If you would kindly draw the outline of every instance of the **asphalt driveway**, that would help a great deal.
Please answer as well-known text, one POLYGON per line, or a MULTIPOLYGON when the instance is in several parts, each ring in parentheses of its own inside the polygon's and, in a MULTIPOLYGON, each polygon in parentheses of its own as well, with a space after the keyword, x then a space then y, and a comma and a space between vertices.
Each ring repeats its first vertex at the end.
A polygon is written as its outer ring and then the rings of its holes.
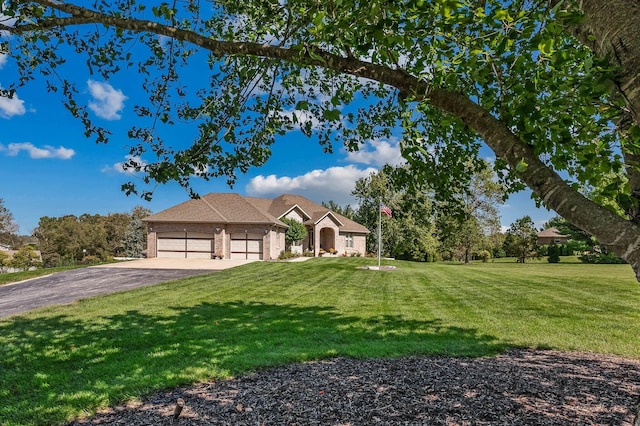
POLYGON ((205 264, 199 264, 187 262, 172 262, 163 264, 151 262, 135 261, 136 263, 125 262, 111 266, 85 268, 66 271, 17 283, 0 286, 0 318, 27 312, 33 309, 45 306, 70 303, 76 300, 94 296, 118 292, 186 277, 210 273, 214 271, 240 265, 241 263, 230 261, 211 261, 205 264))

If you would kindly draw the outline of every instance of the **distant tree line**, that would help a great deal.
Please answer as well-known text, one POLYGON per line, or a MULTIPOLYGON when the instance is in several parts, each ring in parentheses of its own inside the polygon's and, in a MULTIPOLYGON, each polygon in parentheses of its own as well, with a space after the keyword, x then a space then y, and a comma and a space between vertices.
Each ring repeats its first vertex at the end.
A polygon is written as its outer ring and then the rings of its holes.
POLYGON ((151 210, 138 206, 134 207, 130 213, 110 213, 106 215, 98 215, 84 214, 79 216, 69 215, 58 217, 41 217, 37 227, 31 236, 17 236, 18 227, 11 212, 4 206, 4 200, 0 197, 0 244, 9 250, 0 251, 0 272, 11 270, 26 270, 39 266, 49 267, 73 265, 83 263, 91 263, 110 260, 115 257, 142 257, 146 248, 146 226, 141 219, 152 214, 151 210))
POLYGON ((49 267, 109 260, 114 257, 141 257, 146 247, 146 229, 142 219, 151 214, 150 210, 137 206, 129 213, 112 213, 105 215, 96 215, 84 214, 78 217, 74 215, 67 215, 60 217, 41 217, 38 226, 34 231, 42 256, 43 266, 49 267))
POLYGON ((382 227, 382 255, 402 259, 418 261, 459 260, 467 262, 478 258, 487 259, 504 254, 502 244, 504 237, 500 232, 500 220, 497 207, 504 195, 504 188, 498 183, 489 167, 479 169, 470 185, 460 190, 453 202, 444 203, 429 191, 420 191, 402 183, 406 169, 385 166, 378 172, 358 180, 352 193, 359 202, 358 208, 341 207, 330 201, 323 205, 366 226, 371 231, 367 241, 367 252, 377 253, 378 241, 378 221, 382 227), (392 218, 379 213, 381 203, 392 210, 392 218))
POLYGON ((382 254, 393 258, 420 261, 453 260, 467 263, 473 260, 487 261, 492 258, 513 257, 519 262, 524 263, 530 259, 547 257, 549 262, 555 263, 560 261, 560 256, 579 255, 580 260, 586 263, 618 263, 623 262, 619 257, 601 247, 595 238, 558 216, 545 223, 544 228, 556 227, 562 235, 568 235, 568 241, 561 245, 538 246, 537 230, 530 216, 525 216, 516 220, 505 232, 501 231, 498 207, 505 197, 505 190, 487 163, 486 167, 476 170, 467 188, 457 188, 457 196, 447 202, 439 201, 437 195, 414 188, 402 181, 404 168, 385 166, 378 172, 358 180, 352 193, 360 203, 356 209, 349 205, 343 207, 332 201, 321 203, 326 207, 366 226, 370 232, 367 242, 367 252, 376 254, 378 247, 378 221, 382 223, 382 254), (381 203, 387 206, 394 212, 391 218, 379 213, 381 203))

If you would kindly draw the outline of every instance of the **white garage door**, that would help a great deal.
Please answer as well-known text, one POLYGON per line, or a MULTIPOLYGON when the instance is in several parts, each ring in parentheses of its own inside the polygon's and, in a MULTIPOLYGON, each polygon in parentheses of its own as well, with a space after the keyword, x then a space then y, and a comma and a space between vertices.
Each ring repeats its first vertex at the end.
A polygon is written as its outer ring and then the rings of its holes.
POLYGON ((163 258, 196 258, 211 259, 214 248, 214 242, 212 234, 196 233, 183 233, 164 233, 158 234, 158 240, 157 242, 158 252, 157 256, 163 258))
POLYGON ((230 259, 239 259, 262 260, 263 241, 261 234, 230 234, 230 259))

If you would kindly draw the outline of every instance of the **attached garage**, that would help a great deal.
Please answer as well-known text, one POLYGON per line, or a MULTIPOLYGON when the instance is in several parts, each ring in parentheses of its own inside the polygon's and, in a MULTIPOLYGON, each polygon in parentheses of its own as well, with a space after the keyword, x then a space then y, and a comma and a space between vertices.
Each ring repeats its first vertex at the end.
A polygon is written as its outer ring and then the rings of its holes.
POLYGON ((261 234, 242 233, 238 234, 230 234, 230 258, 234 259, 263 260, 263 237, 261 234))
POLYGON ((159 233, 157 239, 157 257, 166 258, 190 258, 211 259, 215 250, 214 240, 213 235, 201 233, 169 232, 165 233, 159 233))

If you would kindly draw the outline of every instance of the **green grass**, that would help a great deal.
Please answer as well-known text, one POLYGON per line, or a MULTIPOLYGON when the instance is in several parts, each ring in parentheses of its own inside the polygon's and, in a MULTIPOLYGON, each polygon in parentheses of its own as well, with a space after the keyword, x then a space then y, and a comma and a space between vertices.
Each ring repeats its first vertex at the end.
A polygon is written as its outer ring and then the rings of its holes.
POLYGON ((396 261, 396 271, 357 270, 357 266, 376 263, 372 259, 321 258, 299 263, 255 263, 234 269, 117 294, 80 301, 71 305, 47 308, 0 322, 0 425, 54 424, 93 413, 98 408, 138 398, 157 389, 204 380, 225 378, 259 368, 341 355, 355 357, 394 357, 415 354, 444 354, 454 356, 492 356, 510 347, 548 348, 600 352, 640 358, 637 337, 640 333, 640 287, 628 265, 599 265, 531 263, 422 264, 396 261))
POLYGON ((12 283, 43 276, 58 272, 85 267, 87 267, 83 265, 78 266, 73 266, 59 267, 39 269, 29 271, 6 273, 0 273, 0 285, 12 283))

